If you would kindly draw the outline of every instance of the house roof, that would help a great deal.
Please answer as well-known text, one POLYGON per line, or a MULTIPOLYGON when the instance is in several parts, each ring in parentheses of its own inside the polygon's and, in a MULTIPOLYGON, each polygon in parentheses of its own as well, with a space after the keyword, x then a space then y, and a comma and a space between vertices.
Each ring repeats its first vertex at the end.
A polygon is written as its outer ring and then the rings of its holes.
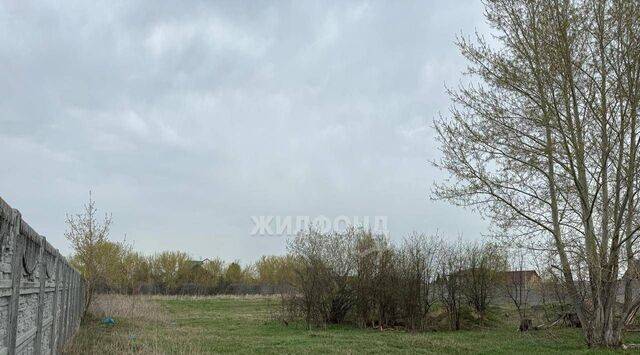
POLYGON ((206 258, 202 260, 189 260, 189 262, 192 266, 193 267, 201 266, 210 259, 206 258))

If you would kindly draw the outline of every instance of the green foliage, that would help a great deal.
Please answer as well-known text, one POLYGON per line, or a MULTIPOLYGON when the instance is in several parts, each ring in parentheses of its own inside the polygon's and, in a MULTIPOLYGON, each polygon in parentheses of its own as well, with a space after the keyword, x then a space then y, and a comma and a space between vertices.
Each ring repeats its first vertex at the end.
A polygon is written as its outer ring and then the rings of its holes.
POLYGON ((151 267, 153 280, 165 290, 175 290, 181 282, 188 281, 193 266, 187 253, 176 251, 166 251, 161 253, 157 254, 150 258, 151 267))
POLYGON ((227 283, 234 284, 240 283, 244 280, 244 275, 242 271, 242 268, 238 262, 231 262, 227 267, 225 273, 225 279, 227 283))
POLYGON ((77 267, 81 272, 85 280, 85 313, 91 303, 96 289, 97 282, 108 277, 111 266, 106 258, 111 253, 115 252, 115 248, 108 244, 108 238, 112 220, 110 215, 105 215, 104 220, 100 223, 97 216, 98 212, 90 191, 89 193, 89 201, 84 207, 84 212, 73 215, 67 215, 66 220, 67 228, 65 232, 65 236, 69 241, 73 250, 74 256, 73 265, 77 267))
POLYGON ((290 255, 281 256, 277 256, 263 256, 255 265, 257 276, 257 281, 261 284, 270 286, 276 288, 283 288, 292 285, 295 281, 295 270, 296 266, 294 257, 290 255))

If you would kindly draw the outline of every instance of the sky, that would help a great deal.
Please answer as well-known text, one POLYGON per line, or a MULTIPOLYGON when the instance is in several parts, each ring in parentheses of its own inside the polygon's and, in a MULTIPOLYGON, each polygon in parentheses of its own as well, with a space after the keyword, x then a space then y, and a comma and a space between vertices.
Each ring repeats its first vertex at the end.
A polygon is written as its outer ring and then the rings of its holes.
POLYGON ((456 35, 488 34, 480 1, 160 1, 51 2, 0 0, 0 197, 22 212, 23 218, 65 255, 72 253, 64 236, 66 214, 80 212, 91 190, 100 213, 112 213, 111 240, 126 240, 145 255, 167 250, 184 250, 196 259, 218 257, 249 262, 267 254, 284 254, 289 237, 278 235, 252 235, 255 216, 360 217, 385 216, 390 239, 399 241, 413 230, 451 238, 479 239, 489 224, 472 211, 429 199, 434 183, 448 177, 430 164, 440 156, 432 119, 448 113, 449 101, 444 88, 457 86, 467 65, 454 43, 456 35))

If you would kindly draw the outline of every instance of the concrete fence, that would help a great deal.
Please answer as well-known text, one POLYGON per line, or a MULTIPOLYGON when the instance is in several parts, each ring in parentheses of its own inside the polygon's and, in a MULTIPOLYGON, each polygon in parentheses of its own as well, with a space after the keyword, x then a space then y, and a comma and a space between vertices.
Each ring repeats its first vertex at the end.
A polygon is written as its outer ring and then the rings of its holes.
POLYGON ((34 231, 22 218, 19 211, 10 207, 5 201, 0 199, 0 354, 58 354, 67 340, 74 335, 79 326, 84 304, 84 282, 77 270, 70 266, 66 260, 45 238, 34 231))

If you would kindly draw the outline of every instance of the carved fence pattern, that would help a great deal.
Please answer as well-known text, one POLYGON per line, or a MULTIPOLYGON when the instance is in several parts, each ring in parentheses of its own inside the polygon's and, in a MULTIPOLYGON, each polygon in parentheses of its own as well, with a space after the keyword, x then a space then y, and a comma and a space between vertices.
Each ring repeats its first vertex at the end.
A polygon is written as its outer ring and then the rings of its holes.
POLYGON ((35 232, 22 218, 18 210, 12 208, 0 197, 0 355, 9 354, 58 354, 67 340, 74 335, 79 326, 84 304, 84 282, 77 270, 70 266, 66 259, 42 236, 35 232))

